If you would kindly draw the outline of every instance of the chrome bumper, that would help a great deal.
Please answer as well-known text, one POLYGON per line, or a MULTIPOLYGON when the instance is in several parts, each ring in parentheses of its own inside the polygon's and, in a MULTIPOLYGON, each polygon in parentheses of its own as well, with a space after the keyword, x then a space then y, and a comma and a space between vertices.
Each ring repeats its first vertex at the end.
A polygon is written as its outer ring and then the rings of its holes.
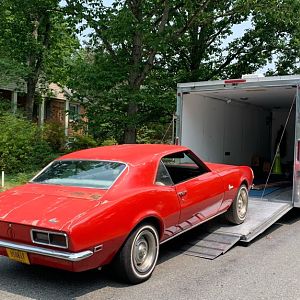
POLYGON ((0 247, 3 247, 16 250, 23 251, 30 253, 61 259, 69 261, 74 262, 80 261, 89 257, 93 255, 93 252, 90 250, 74 253, 63 251, 54 250, 40 247, 22 244, 11 242, 0 240, 0 247))

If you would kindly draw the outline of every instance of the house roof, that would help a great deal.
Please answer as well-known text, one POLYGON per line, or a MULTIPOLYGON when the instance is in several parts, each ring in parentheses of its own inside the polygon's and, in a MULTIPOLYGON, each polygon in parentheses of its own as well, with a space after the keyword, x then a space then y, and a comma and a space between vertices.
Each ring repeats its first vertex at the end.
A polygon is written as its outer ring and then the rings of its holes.
POLYGON ((9 91, 13 91, 22 92, 26 93, 27 92, 27 88, 26 83, 22 80, 18 81, 20 82, 16 82, 8 83, 8 82, 0 84, 0 89, 1 89, 9 91))
MULTIPOLYGON (((48 90, 40 86, 40 91, 43 95, 45 97, 65 101, 67 100, 68 96, 72 96, 73 94, 70 89, 66 88, 68 87, 63 87, 56 83, 50 83, 48 87, 48 90)), ((2 84, 0 82, 0 89, 10 91, 14 91, 27 93, 27 89, 26 82, 22 80, 18 81, 20 82, 14 82, 2 84)), ((72 102, 76 102, 73 98, 72 102)))
POLYGON ((66 87, 62 87, 55 83, 50 83, 49 88, 49 89, 52 94, 51 96, 50 94, 50 98, 54 98, 60 100, 67 100, 68 95, 69 96, 72 96, 72 92, 67 88, 66 87))

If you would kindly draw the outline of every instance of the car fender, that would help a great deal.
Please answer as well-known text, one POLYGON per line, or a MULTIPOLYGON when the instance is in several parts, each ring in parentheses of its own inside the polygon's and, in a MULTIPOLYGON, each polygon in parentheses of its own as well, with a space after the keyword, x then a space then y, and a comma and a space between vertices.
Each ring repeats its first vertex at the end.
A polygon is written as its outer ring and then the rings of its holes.
POLYGON ((128 236, 129 236, 132 231, 140 224, 148 219, 149 220, 154 219, 152 220, 156 220, 159 226, 159 232, 160 239, 163 235, 163 233, 165 229, 165 225, 162 217, 156 212, 152 210, 149 210, 145 212, 142 212, 136 216, 133 220, 131 224, 131 229, 128 236))

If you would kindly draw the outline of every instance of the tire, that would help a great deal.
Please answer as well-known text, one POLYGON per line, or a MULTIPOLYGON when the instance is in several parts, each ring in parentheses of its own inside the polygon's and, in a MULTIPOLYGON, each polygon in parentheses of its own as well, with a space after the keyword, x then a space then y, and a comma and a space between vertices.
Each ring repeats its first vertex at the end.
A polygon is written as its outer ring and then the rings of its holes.
POLYGON ((117 273, 116 275, 123 281, 129 283, 133 284, 137 284, 148 280, 151 276, 156 264, 159 252, 159 238, 157 230, 152 224, 148 223, 141 224, 133 230, 119 252, 114 263, 114 268, 117 273))
POLYGON ((225 213, 225 217, 229 222, 237 225, 243 223, 246 217, 248 208, 248 191, 247 187, 243 184, 242 184, 239 189, 237 194, 235 198, 227 212, 225 213))

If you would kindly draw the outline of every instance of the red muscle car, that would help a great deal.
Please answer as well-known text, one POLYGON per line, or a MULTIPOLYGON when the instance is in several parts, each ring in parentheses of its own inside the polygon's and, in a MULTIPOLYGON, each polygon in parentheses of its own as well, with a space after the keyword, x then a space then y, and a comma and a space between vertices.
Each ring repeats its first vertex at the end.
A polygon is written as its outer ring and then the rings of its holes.
POLYGON ((0 254, 19 262, 48 266, 77 272, 100 267, 112 262, 120 276, 131 283, 138 283, 146 280, 150 277, 157 262, 160 244, 224 212, 229 221, 235 224, 240 224, 245 220, 248 204, 248 191, 252 184, 253 174, 251 168, 208 163, 201 161, 192 151, 185 147, 170 145, 121 145, 95 148, 75 152, 58 158, 45 168, 28 183, 0 194, 0 254))

